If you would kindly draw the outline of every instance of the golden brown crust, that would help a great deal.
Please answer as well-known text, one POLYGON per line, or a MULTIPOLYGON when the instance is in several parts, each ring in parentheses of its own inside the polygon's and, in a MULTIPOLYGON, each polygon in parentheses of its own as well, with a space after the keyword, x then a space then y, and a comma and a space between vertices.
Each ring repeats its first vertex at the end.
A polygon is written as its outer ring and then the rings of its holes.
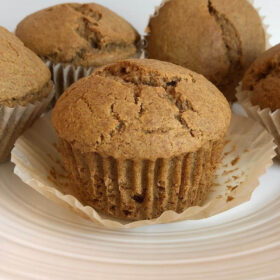
POLYGON ((252 102, 255 105, 259 105, 262 109, 269 108, 273 111, 279 109, 280 109, 280 43, 272 48, 265 52, 257 58, 247 71, 244 76, 243 81, 243 89, 253 91, 252 102))
POLYGON ((27 103, 36 101, 49 94, 52 86, 50 81, 51 75, 49 70, 37 55, 24 46, 22 42, 14 35, 2 27, 0 27, 0 70, 1 74, 0 77, 0 105, 4 105, 12 107, 16 104, 24 105, 27 103))
POLYGON ((210 141, 215 141, 223 138, 229 125, 231 114, 229 104, 221 93, 209 82, 202 76, 182 67, 169 63, 146 59, 144 60, 126 60, 98 69, 90 76, 79 81, 70 87, 59 99, 53 111, 52 122, 60 138, 68 142, 76 149, 83 153, 96 152, 104 156, 111 156, 118 159, 147 159, 166 158, 197 150, 210 141))
POLYGON ((31 49, 40 56, 51 60, 55 62, 66 63, 71 63, 77 66, 82 66, 86 67, 93 66, 98 66, 113 62, 117 60, 132 57, 138 50, 138 46, 139 36, 136 30, 127 22, 122 18, 110 10, 100 5, 94 3, 84 4, 71 3, 58 5, 39 11, 27 17, 17 26, 16 35, 31 49))
POLYGON ((151 18, 148 26, 147 45, 146 53, 148 57, 172 62, 186 67, 204 75, 211 81, 216 84, 230 101, 234 100, 235 88, 242 77, 244 72, 257 56, 265 50, 265 36, 260 17, 253 7, 245 0, 235 0, 231 1, 215 0, 172 0, 165 3, 160 9, 157 15, 151 18))

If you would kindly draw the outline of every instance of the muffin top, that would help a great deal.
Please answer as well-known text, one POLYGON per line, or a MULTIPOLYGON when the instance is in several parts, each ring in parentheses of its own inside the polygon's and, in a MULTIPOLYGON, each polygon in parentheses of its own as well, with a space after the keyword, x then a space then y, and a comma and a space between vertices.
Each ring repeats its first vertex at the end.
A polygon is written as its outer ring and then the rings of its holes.
POLYGON ((3 105, 13 107, 15 103, 22 105, 24 105, 29 102, 32 102, 40 98, 49 94, 52 84, 50 80, 51 76, 49 69, 45 65, 39 57, 26 47, 24 45, 17 37, 4 28, 0 26, 0 73, 1 71, 0 80, 0 105, 3 105))
POLYGON ((28 47, 40 56, 48 59, 57 63, 71 63, 77 66, 82 66, 86 67, 93 66, 98 66, 113 62, 120 59, 128 58, 136 54, 138 50, 138 43, 140 38, 136 30, 125 20, 110 10, 98 4, 83 4, 71 3, 58 5, 39 11, 27 17, 19 23, 16 30, 16 34, 24 43, 28 47))
POLYGON ((235 88, 241 79, 245 71, 258 55, 262 53, 265 49, 265 34, 263 29, 261 20, 256 10, 249 4, 247 0, 233 0, 229 1, 219 0, 173 0, 166 2, 150 20, 149 24, 146 31, 148 34, 146 38, 147 42, 146 53, 147 57, 168 61, 181 65, 202 74, 216 85, 227 97, 230 101, 234 99, 235 88))
POLYGON ((273 111, 280 108, 280 43, 272 48, 265 52, 257 58, 244 75, 243 80, 243 89, 253 91, 252 100, 253 105, 259 105, 262 109, 267 108, 271 108, 273 111))
POLYGON ((226 133, 231 117, 231 111, 228 103, 218 89, 202 76, 182 67, 170 63, 147 59, 135 60, 123 61, 100 68, 95 71, 88 77, 80 80, 67 89, 58 101, 53 112, 52 121, 59 137, 68 142, 82 152, 97 152, 103 155, 128 159, 132 158, 145 159, 167 158, 173 156, 195 151, 209 141, 220 140, 226 133))

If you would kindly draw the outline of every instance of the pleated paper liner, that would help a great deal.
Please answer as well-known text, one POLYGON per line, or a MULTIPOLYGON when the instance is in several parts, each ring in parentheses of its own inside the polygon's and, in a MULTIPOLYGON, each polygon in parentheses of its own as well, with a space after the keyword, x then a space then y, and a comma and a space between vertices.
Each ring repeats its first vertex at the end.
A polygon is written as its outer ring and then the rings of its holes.
POLYGON ((0 106, 0 163, 9 160, 11 151, 17 138, 28 128, 33 124, 36 119, 44 112, 48 106, 54 95, 54 90, 52 90, 50 94, 46 97, 39 101, 32 103, 28 103, 26 106, 16 105, 13 107, 3 106, 5 105, 0 106))
POLYGON ((132 220, 150 219, 159 217, 165 210, 173 210, 181 213, 188 207, 196 205, 200 205, 209 190, 213 180, 214 170, 220 158, 224 145, 223 140, 207 143, 198 151, 169 158, 159 158, 155 160, 131 160, 115 159, 111 157, 104 157, 97 153, 89 153, 83 154, 78 150, 74 149, 66 140, 60 140, 59 149, 62 153, 66 170, 70 171, 73 181, 78 183, 72 187, 79 192, 80 201, 84 204, 90 206, 103 213, 107 213, 114 217, 132 220))
MULTIPOLYGON (((75 66, 69 63, 56 63, 47 59, 43 58, 42 59, 45 63, 51 72, 52 74, 52 79, 54 83, 55 87, 55 97, 52 105, 54 105, 56 100, 57 100, 64 91, 75 82, 84 77, 86 77, 90 75, 97 67, 91 67, 75 66)), ((140 51, 130 58, 138 58, 141 56, 142 52, 140 51)))
POLYGON ((134 228, 140 226, 173 222, 191 219, 199 219, 206 218, 225 211, 241 204, 249 200, 253 191, 259 184, 258 179, 265 173, 267 168, 272 165, 272 159, 275 155, 273 137, 260 125, 254 121, 234 114, 232 120, 230 128, 227 135, 226 144, 223 153, 223 159, 215 174, 214 184, 206 198, 202 206, 198 206, 190 207, 180 214, 170 210, 165 212, 159 217, 155 219, 132 222, 119 219, 115 219, 97 212, 94 208, 83 204, 79 199, 79 193, 74 193, 71 187, 73 183, 65 172, 62 163, 60 156, 57 150, 57 138, 50 121, 50 112, 45 117, 40 119, 37 123, 22 136, 18 140, 12 153, 12 160, 15 164, 15 173, 27 184, 46 197, 60 204, 73 210, 80 215, 91 220, 93 222, 108 228, 115 229, 134 228))
POLYGON ((237 97, 238 101, 244 109, 249 117, 258 122, 273 136, 277 147, 276 151, 277 151, 278 158, 280 158, 280 111, 279 109, 273 112, 272 112, 270 108, 261 109, 260 106, 252 104, 251 99, 253 92, 251 91, 242 91, 242 85, 238 85, 240 86, 237 89, 237 97))

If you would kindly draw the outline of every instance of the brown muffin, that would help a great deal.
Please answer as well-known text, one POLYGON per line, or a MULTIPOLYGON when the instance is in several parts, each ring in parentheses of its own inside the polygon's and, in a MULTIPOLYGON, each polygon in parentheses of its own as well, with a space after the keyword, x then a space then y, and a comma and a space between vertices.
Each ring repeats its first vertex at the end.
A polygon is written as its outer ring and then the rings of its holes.
POLYGON ((43 62, 32 51, 25 47, 21 41, 14 35, 2 27, 0 27, 0 51, 1 55, 0 60, 0 143, 0 162, 7 160, 16 139, 45 109, 49 102, 52 96, 51 92, 52 88, 51 76, 50 72, 43 62))
POLYGON ((60 141, 60 149, 66 170, 71 174, 84 204, 89 205, 102 212, 117 217, 134 220, 156 218, 168 209, 181 212, 188 207, 202 203, 212 184, 213 173, 219 161, 223 146, 223 140, 230 122, 231 113, 229 105, 223 95, 209 82, 202 76, 179 66, 170 63, 147 59, 145 60, 125 60, 96 70, 89 76, 72 85, 59 99, 53 111, 52 120, 60 141))
POLYGON ((251 100, 253 105, 259 105, 261 109, 270 108, 272 112, 280 108, 280 43, 272 48, 265 52, 257 58, 244 75, 243 80, 243 90, 248 90, 253 92, 251 100))
POLYGON ((41 57, 45 58, 57 63, 70 63, 76 66, 82 66, 87 67, 104 65, 121 59, 128 58, 134 55, 138 52, 138 48, 139 36, 136 30, 125 20, 110 10, 100 5, 94 3, 86 4, 71 3, 67 4, 61 4, 42 10, 30 15, 18 24, 16 34, 24 43, 28 47, 41 57))
POLYGON ((146 38, 147 42, 146 53, 147 57, 172 62, 183 66, 202 74, 211 81, 222 91, 229 101, 235 101, 235 89, 242 77, 245 71, 255 59, 258 56, 265 50, 265 35, 261 20, 256 10, 249 4, 247 0, 233 0, 229 1, 219 0, 173 0, 171 1, 166 1, 155 16, 151 17, 147 30, 148 34, 146 38))

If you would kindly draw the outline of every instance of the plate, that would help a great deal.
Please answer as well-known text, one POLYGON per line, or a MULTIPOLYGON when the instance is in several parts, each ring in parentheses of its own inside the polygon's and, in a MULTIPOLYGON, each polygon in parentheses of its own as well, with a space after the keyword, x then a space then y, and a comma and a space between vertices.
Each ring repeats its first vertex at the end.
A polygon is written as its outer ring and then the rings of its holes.
POLYGON ((261 184, 255 191, 250 202, 241 205, 226 212, 207 219, 196 221, 189 221, 165 225, 159 225, 119 231, 109 230, 101 228, 63 208, 51 202, 21 182, 13 173, 14 164, 8 163, 0 166, 0 273, 1 279, 127 279, 187 279, 227 279, 280 279, 280 273, 279 263, 280 249, 280 165, 276 162, 261 179, 261 184))
MULTIPOLYGON (((0 165, 0 279, 41 280, 71 279, 112 280, 117 279, 128 280, 159 279, 163 280, 208 279, 222 280, 231 279, 280 279, 280 163, 276 162, 262 178, 260 186, 255 190, 250 201, 226 212, 207 219, 183 222, 167 225, 159 225, 121 231, 107 230, 97 226, 48 200, 21 182, 13 173, 13 164, 9 163, 0 165)), ((154 6, 159 4, 162 0, 117 0, 96 0, 95 2, 104 4, 126 18, 142 33, 154 6)), ((11 0, 1 3, 0 24, 13 31, 17 23, 25 16, 39 9, 65 1, 51 0, 40 1, 30 0, 11 0)), ((275 44, 279 42, 279 2, 274 0, 256 0, 256 5, 261 8, 262 15, 270 15, 265 21, 270 24, 269 32, 273 34, 271 42, 275 44)))

